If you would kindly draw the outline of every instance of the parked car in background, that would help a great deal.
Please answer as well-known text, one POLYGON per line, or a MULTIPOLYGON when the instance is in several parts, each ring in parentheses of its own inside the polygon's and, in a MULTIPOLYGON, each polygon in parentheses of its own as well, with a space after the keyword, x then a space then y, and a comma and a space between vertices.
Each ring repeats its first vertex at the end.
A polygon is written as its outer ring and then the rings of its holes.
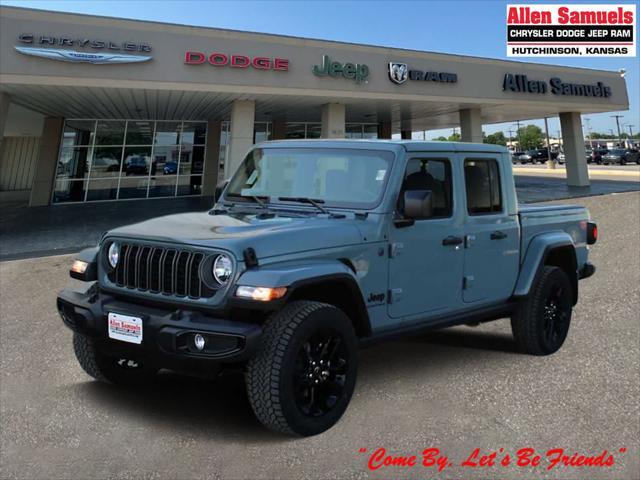
POLYGON ((600 148, 597 148, 592 150, 591 160, 593 163, 600 164, 602 163, 602 156, 607 154, 609 150, 600 148))
POLYGON ((166 175, 176 174, 178 165, 176 161, 170 161, 166 163, 165 164, 163 168, 163 173, 166 175))
POLYGON ((592 159, 592 149, 590 148, 586 148, 585 151, 585 155, 587 163, 591 163, 592 159))
POLYGON ((557 159, 558 163, 563 164, 565 163, 565 156, 564 152, 561 152, 557 154, 557 159))
POLYGON ((146 157, 138 155, 134 155, 127 158, 125 164, 126 175, 145 175, 149 173, 147 159, 146 157))
POLYGON ((608 153, 604 154, 601 159, 603 164, 618 164, 623 165, 629 162, 633 162, 638 163, 638 158, 639 154, 637 150, 625 149, 613 149, 608 151, 608 153))
MULTIPOLYGON (((548 161, 549 157, 549 153, 547 148, 539 148, 541 149, 530 150, 533 162, 539 161, 540 162, 544 162, 548 161)), ((550 158, 553 160, 557 158, 558 154, 557 152, 551 151, 550 158)))
POLYGON ((513 155, 516 155, 518 160, 521 164, 528 163, 532 162, 532 157, 527 153, 529 152, 517 152, 513 155))

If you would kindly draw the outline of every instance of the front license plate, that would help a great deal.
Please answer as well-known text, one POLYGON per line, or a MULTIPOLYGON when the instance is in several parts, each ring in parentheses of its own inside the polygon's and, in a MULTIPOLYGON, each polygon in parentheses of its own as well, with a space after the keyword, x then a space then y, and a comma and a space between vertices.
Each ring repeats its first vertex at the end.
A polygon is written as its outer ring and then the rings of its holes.
POLYGON ((143 336, 143 326, 141 318, 118 314, 109 312, 108 317, 108 334, 109 338, 131 343, 141 344, 143 336))

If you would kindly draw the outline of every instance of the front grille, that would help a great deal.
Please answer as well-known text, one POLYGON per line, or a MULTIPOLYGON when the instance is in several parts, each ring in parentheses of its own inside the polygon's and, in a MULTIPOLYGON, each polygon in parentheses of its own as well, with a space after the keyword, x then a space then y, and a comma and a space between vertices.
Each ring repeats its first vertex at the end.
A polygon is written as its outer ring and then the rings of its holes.
POLYGON ((216 290, 209 287, 202 281, 200 274, 200 267, 207 257, 205 253, 194 251, 125 243, 120 243, 120 259, 115 269, 108 273, 109 280, 119 287, 124 287, 154 293, 194 298, 210 298, 215 294, 216 290))

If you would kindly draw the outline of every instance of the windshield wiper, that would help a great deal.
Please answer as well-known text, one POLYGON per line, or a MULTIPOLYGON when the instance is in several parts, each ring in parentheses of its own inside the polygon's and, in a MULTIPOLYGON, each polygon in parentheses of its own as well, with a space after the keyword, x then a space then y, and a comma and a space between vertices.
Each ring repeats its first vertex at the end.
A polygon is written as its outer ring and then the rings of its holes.
POLYGON ((320 204, 326 202, 321 199, 315 199, 304 197, 279 197, 278 199, 282 201, 288 201, 293 202, 304 203, 309 204, 313 206, 324 214, 331 216, 333 215, 332 213, 321 205, 320 204))

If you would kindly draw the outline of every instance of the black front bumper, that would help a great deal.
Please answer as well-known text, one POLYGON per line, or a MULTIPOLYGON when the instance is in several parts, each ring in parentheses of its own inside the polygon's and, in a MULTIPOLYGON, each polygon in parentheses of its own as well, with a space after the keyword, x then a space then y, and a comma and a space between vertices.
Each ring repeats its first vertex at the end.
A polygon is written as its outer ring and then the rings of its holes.
POLYGON ((201 312, 178 309, 158 308, 124 301, 107 294, 91 289, 86 293, 69 290, 60 291, 57 298, 57 309, 65 325, 75 332, 88 336, 100 341, 103 349, 116 351, 123 350, 153 357, 162 364, 165 359, 167 364, 174 360, 200 360, 204 362, 225 363, 241 362, 249 358, 256 351, 262 331, 262 325, 251 323, 211 317, 201 312), (142 318, 142 341, 139 345, 109 338, 108 333, 108 313, 114 313, 142 318), (198 333, 206 339, 204 350, 198 350, 195 346, 194 337, 198 333))

